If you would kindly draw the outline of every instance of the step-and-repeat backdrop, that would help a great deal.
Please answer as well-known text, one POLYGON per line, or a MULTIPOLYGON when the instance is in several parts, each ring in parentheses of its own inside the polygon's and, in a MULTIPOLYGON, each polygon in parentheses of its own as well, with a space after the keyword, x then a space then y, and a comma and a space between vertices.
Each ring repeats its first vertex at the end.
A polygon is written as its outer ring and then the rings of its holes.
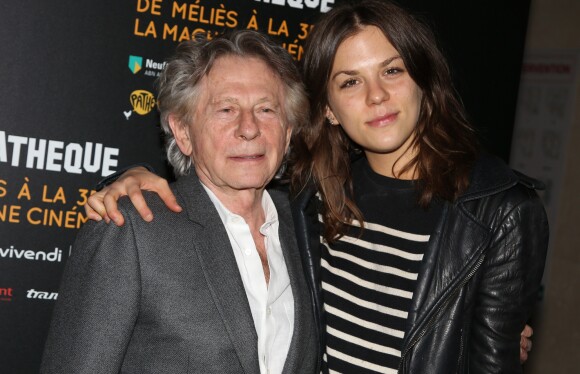
MULTIPOLYGON (((149 162, 160 174, 168 176, 161 145, 154 82, 178 43, 200 33, 211 37, 233 28, 258 29, 275 38, 297 61, 302 58, 304 42, 317 18, 342 0, 112 0, 90 1, 5 0, 0 3, 0 373, 37 373, 52 309, 57 298, 61 273, 70 254, 77 230, 86 220, 83 207, 97 180, 123 167, 138 162, 149 162)), ((401 0, 400 4, 417 13, 433 26, 451 63, 458 88, 472 119, 480 128, 484 142, 492 151, 507 159, 509 152, 529 5, 529 1, 487 1, 401 0)))

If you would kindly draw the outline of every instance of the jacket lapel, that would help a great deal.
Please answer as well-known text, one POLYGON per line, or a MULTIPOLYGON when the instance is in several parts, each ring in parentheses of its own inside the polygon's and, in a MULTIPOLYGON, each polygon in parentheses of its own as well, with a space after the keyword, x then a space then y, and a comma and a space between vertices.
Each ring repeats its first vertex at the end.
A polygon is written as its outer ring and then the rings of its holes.
POLYGON ((293 222, 289 204, 287 199, 287 195, 272 190, 270 194, 276 206, 279 219, 279 237, 284 257, 290 280, 294 301, 294 328, 291 342, 285 363, 283 373, 296 373, 301 364, 300 360, 305 356, 304 349, 308 346, 307 341, 315 332, 315 328, 312 324, 313 312, 311 307, 310 296, 305 279, 300 256, 296 242, 296 236, 293 227, 293 222))
POLYGON ((194 224, 192 246, 196 252, 203 270, 203 275, 211 291, 217 308, 243 368, 246 373, 259 373, 257 336, 246 294, 228 236, 224 226, 215 207, 192 169, 190 174, 179 179, 176 183, 177 192, 183 200, 183 205, 189 218, 194 224))
POLYGON ((489 232, 472 218, 466 214, 459 204, 446 203, 436 230, 432 234, 419 276, 407 322, 408 327, 403 346, 404 348, 413 343, 414 338, 428 326, 432 318, 437 318, 437 311, 445 306, 445 302, 469 279, 472 270, 482 258, 490 236, 489 232), (456 233, 451 240, 445 232, 452 232, 456 233))
POLYGON ((517 183, 517 177, 495 157, 483 153, 474 165, 470 178, 470 184, 467 190, 459 197, 455 203, 446 203, 439 223, 431 238, 427 252, 424 259, 408 320, 411 326, 405 339, 405 345, 414 332, 424 325, 426 319, 447 299, 447 295, 453 292, 468 276, 473 267, 481 258, 490 238, 490 232, 472 214, 468 214, 464 205, 470 201, 479 199, 483 195, 487 195, 510 187, 517 183), (452 236, 445 233, 454 232, 452 236))

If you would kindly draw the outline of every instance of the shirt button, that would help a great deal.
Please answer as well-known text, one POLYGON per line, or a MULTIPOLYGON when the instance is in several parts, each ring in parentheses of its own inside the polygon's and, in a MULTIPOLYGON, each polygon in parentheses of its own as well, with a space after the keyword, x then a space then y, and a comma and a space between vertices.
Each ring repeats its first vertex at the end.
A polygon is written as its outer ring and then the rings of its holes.
POLYGON ((267 307, 266 311, 267 313, 267 315, 271 315, 272 309, 271 311, 271 307, 267 307))

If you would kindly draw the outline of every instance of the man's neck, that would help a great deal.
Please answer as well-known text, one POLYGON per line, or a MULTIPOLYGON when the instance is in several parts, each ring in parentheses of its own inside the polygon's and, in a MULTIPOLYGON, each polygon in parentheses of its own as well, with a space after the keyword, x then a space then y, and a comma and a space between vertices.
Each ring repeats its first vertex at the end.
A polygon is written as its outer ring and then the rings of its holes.
POLYGON ((200 178, 201 182, 210 190, 214 193, 218 200, 231 212, 242 217, 250 227, 251 231, 258 231, 265 221, 265 213, 262 204, 264 189, 250 189, 238 190, 230 188, 220 188, 210 183, 204 181, 200 178))
POLYGON ((209 183, 208 184, 201 182, 211 191, 224 207, 234 214, 241 216, 249 227, 254 243, 262 264, 266 284, 269 284, 270 274, 266 250, 266 246, 264 242, 264 237, 260 231, 260 229, 265 222, 265 212, 262 203, 264 189, 251 189, 243 190, 221 189, 209 183))

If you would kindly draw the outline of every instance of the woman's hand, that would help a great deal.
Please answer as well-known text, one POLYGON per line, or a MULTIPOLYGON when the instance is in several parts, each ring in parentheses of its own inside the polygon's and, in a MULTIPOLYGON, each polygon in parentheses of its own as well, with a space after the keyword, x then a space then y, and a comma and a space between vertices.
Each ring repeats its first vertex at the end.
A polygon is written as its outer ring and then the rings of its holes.
POLYGON ((533 330, 530 325, 526 325, 521 333, 520 346, 520 362, 523 364, 528 358, 528 352, 530 352, 532 348, 532 342, 531 337, 533 334, 533 330))
POLYGON ((112 221, 118 226, 124 225, 124 218, 117 208, 117 202, 120 197, 127 195, 130 199, 142 218, 149 223, 153 218, 153 214, 145 202, 142 194, 142 190, 152 191, 158 194, 170 210, 179 213, 182 209, 178 204, 166 180, 149 171, 143 167, 137 167, 129 170, 121 175, 115 182, 90 196, 85 207, 85 212, 88 218, 94 220, 99 221, 103 219, 108 223, 112 221))

